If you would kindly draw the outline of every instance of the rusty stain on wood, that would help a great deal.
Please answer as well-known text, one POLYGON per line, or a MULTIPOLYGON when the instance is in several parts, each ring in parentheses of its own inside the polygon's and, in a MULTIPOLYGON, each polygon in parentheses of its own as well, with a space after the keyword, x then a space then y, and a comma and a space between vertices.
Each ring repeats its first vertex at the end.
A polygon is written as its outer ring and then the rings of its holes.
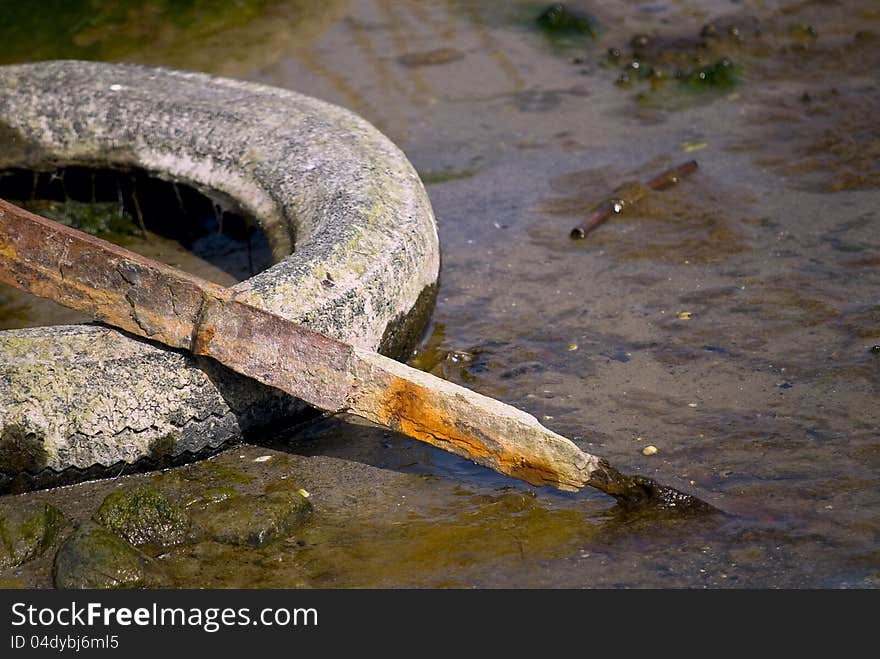
MULTIPOLYGON (((635 480, 620 475, 603 460, 580 450, 574 443, 542 426, 534 417, 518 409, 370 351, 361 350, 233 298, 228 289, 33 214, 0 199, 0 281, 93 315, 96 319, 142 337, 213 358, 237 372, 287 392, 324 411, 352 413, 536 486, 549 485, 572 492, 590 484, 622 501, 649 499, 648 479, 635 480)), ((666 487, 663 491, 681 495, 670 505, 684 507, 682 501, 694 498, 666 487)))

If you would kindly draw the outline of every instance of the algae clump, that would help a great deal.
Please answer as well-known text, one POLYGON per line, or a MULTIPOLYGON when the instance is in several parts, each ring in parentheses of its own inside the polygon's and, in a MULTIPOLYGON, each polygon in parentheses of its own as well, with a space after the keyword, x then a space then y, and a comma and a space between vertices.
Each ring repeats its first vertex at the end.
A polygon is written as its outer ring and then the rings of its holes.
POLYGON ((708 89, 719 90, 729 89, 738 83, 738 70, 730 58, 724 57, 711 64, 695 69, 683 78, 683 82, 691 89, 700 90, 708 89))
POLYGON ((127 244, 144 235, 143 231, 117 202, 83 202, 69 199, 63 202, 50 200, 27 200, 17 202, 23 207, 30 211, 65 225, 118 244, 127 244))
POLYGON ((92 523, 86 523, 70 536, 61 546, 55 558, 53 570, 54 584, 59 589, 160 587, 167 585, 167 579, 155 560, 107 529, 92 523))
POLYGON ((564 3, 555 3, 546 7, 535 19, 535 25, 549 37, 585 36, 594 39, 598 33, 598 23, 595 18, 584 12, 569 8, 564 3))
POLYGON ((21 507, 5 506, 0 509, 0 569, 20 565, 45 553, 57 540, 61 532, 67 524, 66 516, 57 508, 49 504, 41 503, 32 503, 21 507))
POLYGON ((181 543, 185 540, 189 524, 187 516, 179 505, 153 485, 139 485, 120 489, 108 495, 92 519, 136 546, 151 545, 166 547, 181 543))

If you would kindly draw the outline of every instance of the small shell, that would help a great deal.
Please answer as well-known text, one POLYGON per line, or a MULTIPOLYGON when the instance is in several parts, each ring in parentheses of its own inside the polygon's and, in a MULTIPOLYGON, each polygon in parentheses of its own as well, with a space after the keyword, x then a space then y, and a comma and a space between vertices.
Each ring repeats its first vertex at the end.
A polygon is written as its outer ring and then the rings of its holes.
POLYGON ((647 456, 655 455, 660 450, 656 446, 652 445, 647 445, 642 449, 642 453, 647 456))

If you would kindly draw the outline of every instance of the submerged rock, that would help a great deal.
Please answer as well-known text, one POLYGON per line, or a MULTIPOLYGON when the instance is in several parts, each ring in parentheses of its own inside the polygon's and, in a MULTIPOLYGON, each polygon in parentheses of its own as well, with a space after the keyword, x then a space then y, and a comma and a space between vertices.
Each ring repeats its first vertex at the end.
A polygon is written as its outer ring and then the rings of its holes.
POLYGON ((139 546, 150 544, 160 547, 172 546, 185 540, 188 527, 188 519, 181 507, 153 485, 138 485, 121 488, 107 496, 94 516, 94 520, 134 545, 139 546))
MULTIPOLYGON (((12 505, 8 502, 0 508, 0 569, 20 565, 45 553, 57 540, 67 521, 63 513, 53 505, 42 503, 32 503, 23 505, 12 505)), ((21 502, 13 500, 17 504, 21 502)))
POLYGON ((307 498, 297 491, 275 490, 256 497, 236 496, 209 504, 192 515, 192 538, 197 541, 211 540, 227 544, 261 547, 276 538, 288 536, 310 516, 312 508, 307 498))
POLYGON ((233 488, 226 486, 220 486, 216 487, 210 487, 195 494, 185 501, 185 505, 187 509, 202 509, 212 504, 218 503, 234 497, 239 496, 239 492, 233 488))
POLYGON ((61 546, 55 557, 53 575, 55 588, 66 589, 101 589, 159 587, 168 585, 166 577, 157 562, 125 540, 103 527, 93 523, 86 523, 74 532, 61 546))

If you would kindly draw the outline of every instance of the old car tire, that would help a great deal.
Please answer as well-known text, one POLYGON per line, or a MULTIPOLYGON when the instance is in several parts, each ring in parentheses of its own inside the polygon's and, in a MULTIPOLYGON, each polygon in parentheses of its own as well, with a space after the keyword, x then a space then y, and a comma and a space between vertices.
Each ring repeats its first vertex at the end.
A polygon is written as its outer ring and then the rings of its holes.
MULTIPOLYGON (((0 67, 0 171, 13 168, 46 171, 65 166, 145 170, 155 177, 189 184, 213 198, 232 204, 257 220, 269 240, 277 264, 234 287, 239 298, 353 344, 399 357, 414 345, 432 308, 439 270, 439 246, 433 213, 421 180, 402 152, 368 122, 345 109, 287 90, 196 73, 135 65, 72 61, 57 61, 0 67)), ((298 400, 239 376, 213 362, 142 341, 103 325, 89 324, 0 331, 0 472, 6 474, 129 463, 145 457, 196 452, 241 437, 244 432, 293 418, 305 406, 298 400)))

